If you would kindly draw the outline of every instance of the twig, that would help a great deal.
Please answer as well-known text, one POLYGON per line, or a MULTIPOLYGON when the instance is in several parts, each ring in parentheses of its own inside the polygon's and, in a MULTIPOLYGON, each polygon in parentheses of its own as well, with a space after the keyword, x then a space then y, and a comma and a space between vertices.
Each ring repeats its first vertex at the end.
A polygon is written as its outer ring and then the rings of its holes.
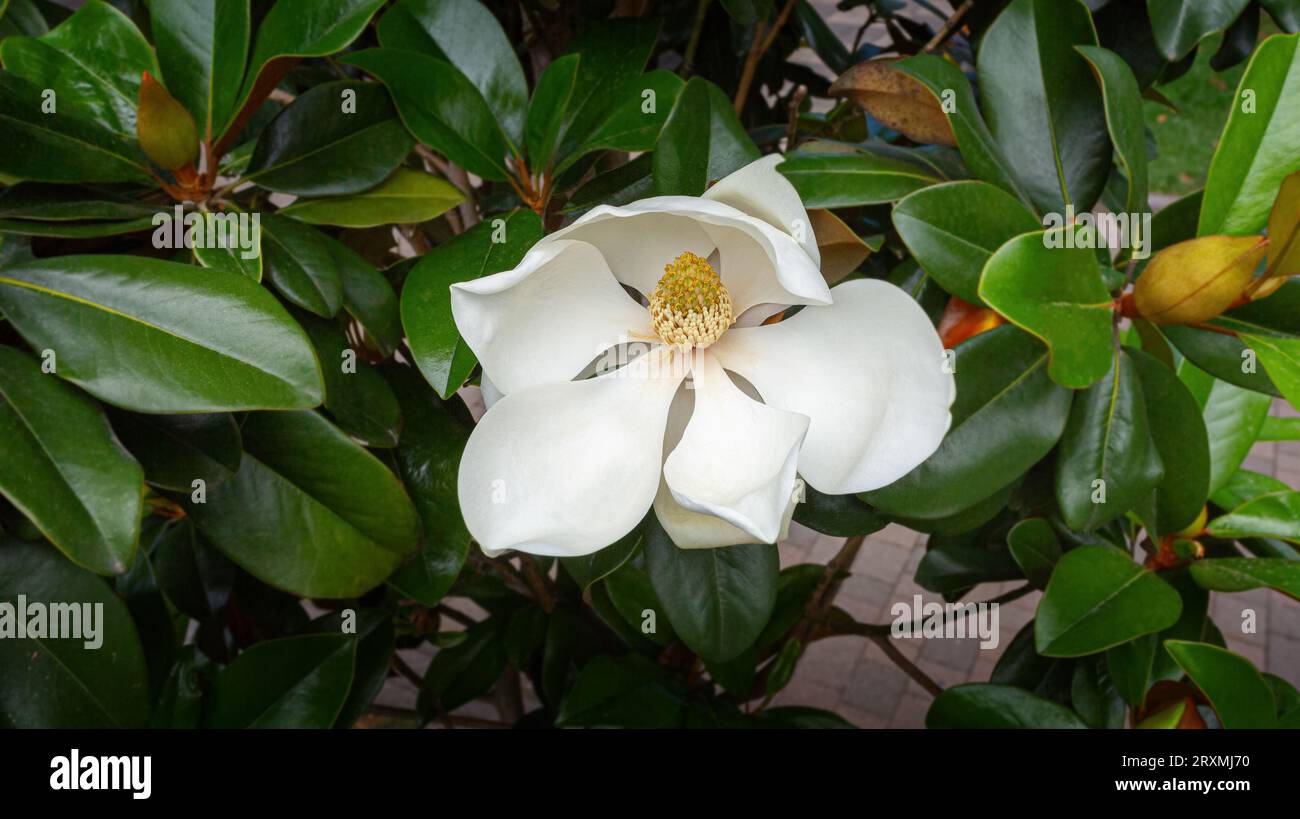
POLYGON ((699 0, 693 26, 689 40, 683 56, 683 62, 681 68, 681 76, 686 79, 693 71, 695 59, 707 13, 712 0, 699 0))
POLYGON ((760 21, 755 24, 754 38, 746 58, 733 104, 737 117, 743 112, 758 65, 763 55, 771 46, 789 18, 796 4, 796 0, 787 0, 771 27, 766 27, 766 21, 760 21))
POLYGON ((435 609, 437 613, 461 624, 467 627, 472 627, 478 623, 467 615, 444 604, 439 604, 435 609))
POLYGON ((555 606, 555 599, 550 589, 547 579, 543 577, 531 555, 523 554, 520 559, 524 578, 543 611, 548 614, 553 613, 555 606))
POLYGON ((887 636, 879 635, 873 635, 868 638, 883 650, 888 658, 933 696, 937 696, 943 692, 943 688, 939 685, 906 657, 890 640, 887 636))
POLYGON ((799 84, 792 93, 789 105, 789 118, 784 152, 787 153, 795 149, 797 138, 800 108, 807 95, 807 85, 799 84))
POLYGON ((974 0, 965 0, 965 1, 944 24, 932 39, 922 48, 922 53, 930 53, 945 41, 957 28, 962 18, 975 4, 974 0))

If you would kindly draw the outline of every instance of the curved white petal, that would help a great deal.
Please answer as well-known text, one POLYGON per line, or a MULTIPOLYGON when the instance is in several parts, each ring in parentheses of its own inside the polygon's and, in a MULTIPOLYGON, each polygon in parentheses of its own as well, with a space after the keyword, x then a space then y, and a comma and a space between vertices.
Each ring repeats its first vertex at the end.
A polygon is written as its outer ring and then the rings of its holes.
POLYGON ((955 397, 955 381, 946 370, 942 345, 926 314, 905 292, 883 281, 864 279, 844 283, 832 290, 836 302, 830 307, 808 307, 783 322, 751 328, 734 328, 708 349, 722 364, 750 381, 768 405, 810 416, 811 422, 799 459, 799 472, 812 487, 829 494, 861 492, 887 485, 910 471, 936 450, 951 422, 950 408, 955 397))
POLYGON ((705 351, 697 354, 693 380, 694 410, 681 438, 664 463, 664 480, 675 501, 689 511, 712 515, 745 532, 752 541, 774 543, 780 535, 782 519, 794 489, 799 448, 808 429, 809 417, 767 406, 748 397, 733 384, 716 359, 705 351))
MULTIPOLYGON (((734 545, 770 542, 758 539, 718 517, 685 509, 675 500, 665 481, 661 483, 660 488, 655 498, 653 506, 657 518, 673 542, 680 548, 718 548, 734 545)), ((780 531, 776 540, 780 542, 788 538, 790 523, 797 505, 798 482, 796 478, 796 487, 782 517, 780 531)))
POLYGON ((650 335, 651 329, 648 311, 633 300, 614 278, 598 248, 580 241, 561 241, 536 245, 514 269, 478 279, 451 285, 451 303, 454 320, 463 338, 503 393, 512 393, 531 386, 571 380, 600 353, 633 334, 650 335))
POLYGON ((724 203, 763 221, 794 236, 816 265, 820 268, 820 253, 807 211, 790 181, 775 169, 786 159, 779 154, 769 154, 723 178, 704 194, 703 198, 724 203))
POLYGON ((784 304, 829 304, 831 295, 817 265, 791 235, 728 204, 695 197, 665 196, 642 200, 623 207, 597 206, 570 226, 542 239, 538 247, 566 239, 578 239, 598 246, 618 280, 648 295, 663 275, 665 266, 686 250, 706 258, 718 249, 721 255, 719 275, 730 292, 737 315, 753 305, 765 302, 784 304))
POLYGON ((670 375, 672 368, 655 369, 649 355, 612 374, 589 380, 540 385, 505 395, 485 415, 471 435, 460 464, 458 479, 459 501, 466 525, 485 553, 494 557, 511 549, 540 555, 573 556, 588 554, 612 544, 640 522, 651 505, 660 481, 664 434, 669 408, 681 378, 670 375))

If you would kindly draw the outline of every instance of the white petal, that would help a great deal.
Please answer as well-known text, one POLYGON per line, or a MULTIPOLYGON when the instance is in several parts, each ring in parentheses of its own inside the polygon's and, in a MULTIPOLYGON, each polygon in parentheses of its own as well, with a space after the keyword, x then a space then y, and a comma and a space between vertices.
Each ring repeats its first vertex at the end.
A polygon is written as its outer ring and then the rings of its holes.
POLYGON ((615 542, 640 522, 651 505, 660 481, 664 432, 670 404, 681 380, 653 369, 647 355, 620 371, 589 380, 541 385, 504 395, 475 428, 462 456, 458 479, 459 502, 467 527, 486 554, 493 557, 511 549, 541 555, 572 556, 589 554, 615 542))
POLYGON ((777 409, 752 400, 733 384, 716 359, 705 352, 698 354, 694 374, 694 409, 682 437, 664 463, 664 479, 675 500, 687 510, 712 515, 747 533, 751 541, 774 543, 779 536, 783 516, 794 490, 799 449, 808 428, 808 417, 777 409))
POLYGON ((783 304, 829 304, 830 292, 816 264, 790 234, 724 203, 694 197, 666 196, 641 200, 624 207, 597 206, 570 226, 544 238, 538 246, 564 239, 578 239, 598 246, 618 280, 649 295, 663 274, 665 266, 686 250, 706 258, 716 249, 721 252, 720 274, 731 295, 737 315, 756 303, 769 302, 783 304))
POLYGON ((777 153, 763 157, 736 171, 719 181, 704 194, 704 198, 724 203, 763 221, 794 236, 816 265, 820 267, 820 255, 815 236, 807 211, 790 181, 775 169, 786 159, 777 153))
POLYGON ((734 328, 708 349, 727 368, 750 380, 768 405, 810 416, 811 422, 799 459, 799 472, 810 485, 824 493, 839 494, 867 491, 892 483, 926 459, 938 447, 951 422, 950 408, 956 393, 952 374, 945 371, 943 350, 938 336, 923 310, 903 290, 878 280, 864 279, 847 282, 833 289, 835 301, 831 307, 808 307, 783 322, 751 328, 734 328))
POLYGON ((572 240, 535 245, 515 269, 451 286, 452 314, 463 338, 503 393, 511 393, 534 385, 571 380, 601 352, 627 339, 630 334, 649 335, 651 331, 648 311, 634 301, 613 277, 602 255, 594 246, 572 240))
MULTIPOLYGON (((748 533, 715 516, 687 510, 674 499, 665 482, 662 482, 654 501, 654 509, 658 520, 674 543, 680 548, 718 548, 734 545, 769 542, 756 539, 748 533)), ((788 538, 790 522, 797 506, 796 489, 783 514, 777 543, 788 538)))

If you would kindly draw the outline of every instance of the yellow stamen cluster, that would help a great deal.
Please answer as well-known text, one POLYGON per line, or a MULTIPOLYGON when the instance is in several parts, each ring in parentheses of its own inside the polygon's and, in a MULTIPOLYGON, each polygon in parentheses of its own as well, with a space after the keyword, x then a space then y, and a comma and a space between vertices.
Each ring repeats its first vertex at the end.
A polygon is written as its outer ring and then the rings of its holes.
POLYGON ((654 329, 665 343, 684 347, 706 347, 718 339, 734 320, 731 296, 718 275, 706 259, 685 251, 665 267, 665 272, 654 291, 649 297, 649 309, 654 329))

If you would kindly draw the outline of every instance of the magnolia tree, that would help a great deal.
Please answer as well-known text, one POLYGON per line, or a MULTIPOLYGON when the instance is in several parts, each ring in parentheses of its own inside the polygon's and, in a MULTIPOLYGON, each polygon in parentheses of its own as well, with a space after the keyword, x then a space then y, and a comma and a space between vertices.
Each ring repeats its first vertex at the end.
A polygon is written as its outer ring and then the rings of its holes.
POLYGON ((933 696, 929 726, 1300 727, 1300 693, 1224 646, 1243 623, 1211 620, 1209 596, 1262 588, 1300 597, 1300 492, 1241 465, 1255 441, 1300 438, 1295 421, 1269 415, 1275 399, 1300 399, 1300 134, 1300 10, 1298 0, 845 0, 857 37, 832 32, 829 5, 798 0, 662 0, 558 5, 527 0, 87 0, 74 10, 42 0, 0 2, 0 724, 24 726, 331 726, 483 723, 481 699, 513 726, 848 726, 842 717, 780 698, 812 642, 849 634, 874 642, 933 696), (862 623, 834 603, 847 575, 873 559, 865 537, 893 522, 927 535, 914 582, 950 602, 1004 602, 1042 589, 1034 619, 1005 646, 991 677, 942 689, 890 642, 893 635, 964 627, 975 606, 862 623), (1192 68, 1199 48, 1233 76, 1203 189, 1154 208, 1142 101, 1169 104, 1161 88, 1192 68), (844 541, 828 564, 781 565, 777 547, 794 522, 844 541), (419 688, 413 709, 376 696, 401 676, 419 688))

